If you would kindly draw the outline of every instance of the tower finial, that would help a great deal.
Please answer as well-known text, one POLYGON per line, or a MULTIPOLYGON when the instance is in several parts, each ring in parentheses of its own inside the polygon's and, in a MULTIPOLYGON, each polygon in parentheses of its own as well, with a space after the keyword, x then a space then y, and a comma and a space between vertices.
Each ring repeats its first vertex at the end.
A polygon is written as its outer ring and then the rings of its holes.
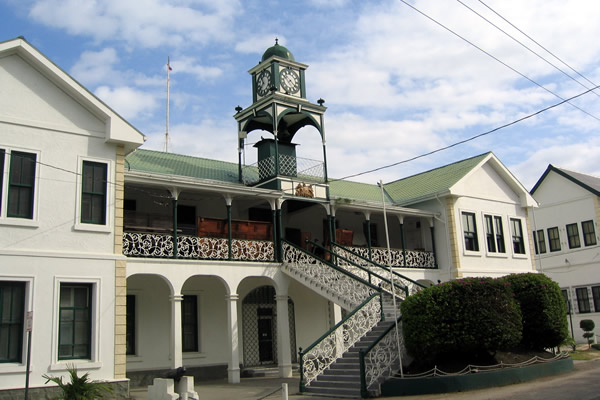
POLYGON ((278 45, 278 39, 276 36, 275 41, 275 45, 278 45))

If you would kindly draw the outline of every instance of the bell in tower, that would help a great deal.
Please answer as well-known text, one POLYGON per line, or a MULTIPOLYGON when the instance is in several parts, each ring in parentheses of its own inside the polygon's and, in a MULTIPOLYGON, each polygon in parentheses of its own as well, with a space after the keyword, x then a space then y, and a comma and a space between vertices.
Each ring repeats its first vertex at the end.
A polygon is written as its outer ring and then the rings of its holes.
POLYGON ((249 70, 252 82, 252 105, 244 109, 237 107, 234 117, 238 124, 239 180, 247 185, 283 191, 285 195, 296 196, 298 187, 310 187, 314 198, 328 199, 328 184, 326 160, 326 151, 323 115, 326 109, 323 105, 324 101, 320 99, 316 105, 306 99, 305 71, 308 65, 297 62, 291 52, 276 40, 274 45, 265 51, 258 65, 249 70), (295 147, 301 143, 291 143, 297 132, 305 126, 313 126, 321 136, 322 148, 322 161, 297 158, 295 147), (258 129, 270 133, 272 137, 262 138, 253 146, 257 149, 257 163, 253 165, 242 165, 242 154, 248 134, 258 129))

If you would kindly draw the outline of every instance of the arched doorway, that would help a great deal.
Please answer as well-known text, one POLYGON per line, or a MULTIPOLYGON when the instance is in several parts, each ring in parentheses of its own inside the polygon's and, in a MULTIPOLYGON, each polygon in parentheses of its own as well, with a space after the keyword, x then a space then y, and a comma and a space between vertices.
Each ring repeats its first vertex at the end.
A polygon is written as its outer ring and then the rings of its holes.
MULTIPOLYGON (((244 367, 246 367, 277 364, 277 307, 275 299, 276 292, 272 286, 265 285, 252 290, 244 299, 242 303, 243 339, 244 367)), ((296 344, 295 329, 294 305, 292 300, 288 298, 288 308, 290 339, 291 357, 292 362, 297 362, 297 356, 295 353, 296 344)))

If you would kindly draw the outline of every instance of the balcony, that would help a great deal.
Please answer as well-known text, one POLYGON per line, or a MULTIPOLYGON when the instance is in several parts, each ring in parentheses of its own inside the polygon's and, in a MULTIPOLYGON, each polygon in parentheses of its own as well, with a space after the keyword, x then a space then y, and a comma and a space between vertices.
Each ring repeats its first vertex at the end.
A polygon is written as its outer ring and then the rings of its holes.
MULTIPOLYGON (((302 181, 320 183, 325 183, 325 170, 324 163, 320 161, 289 156, 284 154, 279 154, 279 176, 285 176, 295 178, 302 181)), ((251 186, 277 176, 275 167, 276 156, 270 156, 254 164, 248 165, 242 167, 242 180, 245 185, 251 186)))
POLYGON ((388 266, 390 263, 393 268, 419 268, 436 269, 434 253, 429 251, 421 250, 406 250, 391 248, 389 254, 389 264, 388 261, 388 252, 387 248, 375 247, 371 247, 371 255, 369 258, 369 249, 365 247, 349 247, 347 246, 344 248, 352 252, 383 266, 388 266))

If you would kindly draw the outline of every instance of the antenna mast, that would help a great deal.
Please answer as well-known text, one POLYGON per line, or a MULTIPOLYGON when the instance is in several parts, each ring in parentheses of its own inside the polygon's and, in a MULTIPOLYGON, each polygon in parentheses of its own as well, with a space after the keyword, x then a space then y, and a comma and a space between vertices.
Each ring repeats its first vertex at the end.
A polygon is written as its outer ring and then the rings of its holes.
POLYGON ((169 148, 169 114, 170 92, 170 72, 172 69, 170 65, 170 59, 168 56, 167 61, 167 85, 166 90, 167 88, 166 97, 166 122, 165 145, 165 152, 167 152, 168 154, 169 148))

